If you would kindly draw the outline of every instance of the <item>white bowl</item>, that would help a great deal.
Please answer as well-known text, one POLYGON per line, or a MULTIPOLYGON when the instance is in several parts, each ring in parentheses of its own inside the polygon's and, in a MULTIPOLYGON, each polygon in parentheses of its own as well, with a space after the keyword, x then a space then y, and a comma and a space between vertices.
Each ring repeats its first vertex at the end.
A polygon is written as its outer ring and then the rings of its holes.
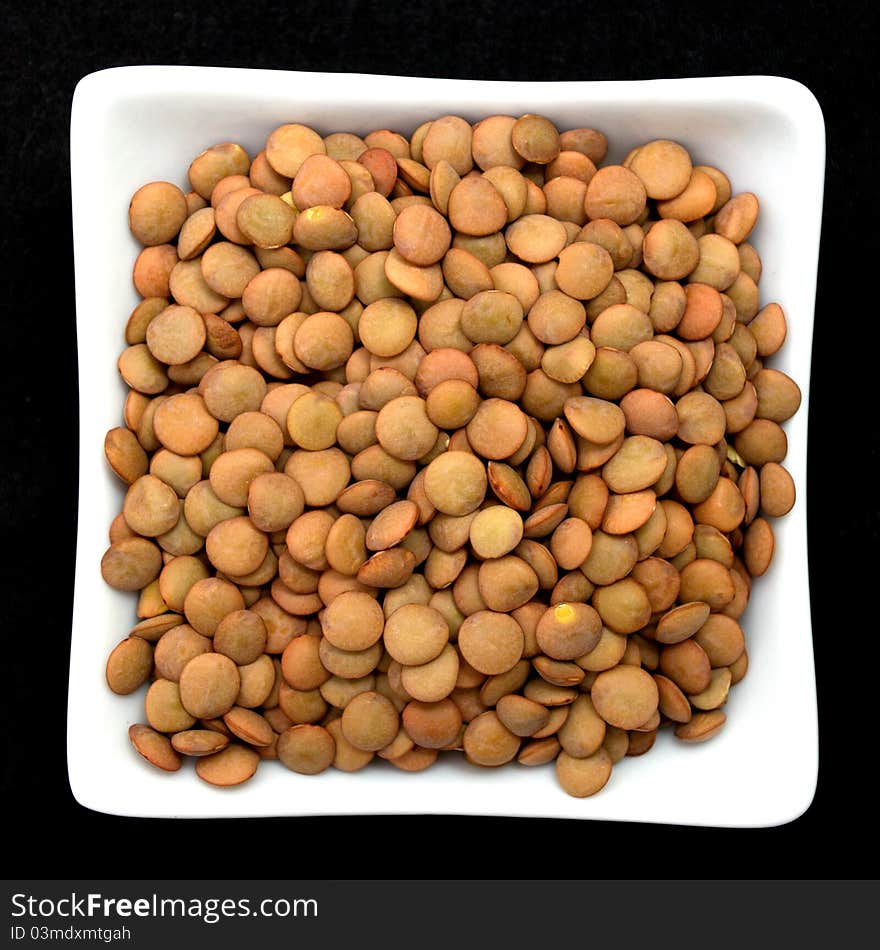
POLYGON ((80 400, 79 522, 69 697, 68 754, 70 786, 78 802, 96 811, 135 816, 224 817, 384 813, 461 814, 585 818, 719 826, 767 826, 789 822, 805 811, 814 796, 818 764, 818 731, 807 572, 805 467, 811 343, 824 171, 824 124, 819 106, 809 90, 794 81, 769 76, 620 82, 515 83, 190 67, 146 67, 110 69, 84 77, 76 89, 72 110, 71 151, 80 400), (587 800, 572 799, 557 786, 552 767, 481 769, 452 756, 421 774, 404 774, 382 761, 354 775, 331 770, 317 777, 297 776, 276 763, 263 763, 254 780, 234 790, 218 790, 199 781, 190 767, 167 775, 146 764, 128 744, 127 726, 143 719, 143 691, 122 699, 108 691, 103 677, 107 653, 133 626, 135 596, 118 593, 104 583, 98 570, 111 520, 119 512, 124 490, 104 461, 104 432, 120 423, 125 388, 115 369, 127 317, 137 300, 130 274, 137 247, 126 223, 130 195, 147 180, 166 179, 184 186, 189 160, 214 142, 236 140, 255 155, 270 130, 285 122, 301 121, 325 133, 389 127, 407 134, 426 118, 455 112, 472 121, 494 113, 544 113, 562 128, 590 126, 604 130, 610 141, 609 159, 620 160, 632 146, 656 137, 683 142, 697 162, 717 165, 729 174, 735 191, 755 191, 761 200, 760 222, 751 239, 763 257, 761 302, 780 301, 788 317, 789 337, 773 364, 795 377, 804 394, 803 406, 786 426, 790 447, 786 464, 797 482, 798 500, 791 514, 775 523, 778 550, 770 571, 756 582, 744 622, 750 660, 748 676, 730 692, 727 726, 713 741, 696 746, 679 743, 664 729, 648 757, 621 761, 603 792, 587 800))

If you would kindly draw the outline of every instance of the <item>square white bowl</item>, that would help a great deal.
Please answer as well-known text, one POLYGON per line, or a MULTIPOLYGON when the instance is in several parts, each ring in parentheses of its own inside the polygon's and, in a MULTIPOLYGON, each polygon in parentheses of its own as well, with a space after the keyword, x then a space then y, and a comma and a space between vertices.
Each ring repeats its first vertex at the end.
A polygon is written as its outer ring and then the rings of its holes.
POLYGON ((825 159, 824 122, 817 101, 805 87, 791 80, 759 76, 641 81, 524 83, 191 67, 116 68, 86 76, 76 88, 72 110, 71 153, 80 401, 79 517, 68 714, 68 764, 72 792, 81 805, 110 814, 161 817, 227 817, 344 814, 452 814, 582 818, 714 826, 770 826, 792 821, 806 810, 814 796, 818 766, 818 735, 806 545, 806 447, 811 345, 825 159), (296 776, 276 763, 264 763, 253 780, 234 790, 219 790, 201 783, 190 767, 169 775, 150 767, 130 748, 126 727, 143 719, 143 690, 123 699, 110 693, 103 678, 106 656, 134 623, 134 596, 113 591, 102 580, 99 569, 111 520, 120 510, 124 490, 105 462, 102 447, 106 430, 120 424, 125 387, 115 369, 127 316, 137 301, 130 272, 138 248, 126 225, 130 194, 147 181, 165 179, 185 185, 190 159, 214 142, 238 140, 254 155, 274 127, 296 120, 325 133, 388 127, 409 134, 423 119, 452 112, 473 121, 491 113, 544 113, 562 128, 593 126, 610 138, 609 160, 619 161, 633 145, 658 137, 676 139, 689 149, 696 162, 722 167, 738 191, 755 191, 761 202, 760 223, 750 239, 762 255, 761 300, 781 302, 789 322, 788 340, 772 364, 793 376, 803 391, 802 409, 786 426, 790 444, 786 463, 798 487, 795 510, 775 523, 777 553, 768 575, 757 580, 744 621, 750 660, 749 675, 731 691, 726 728, 710 742, 696 747, 680 743, 663 730, 648 757, 621 761, 603 792, 584 801, 569 797, 557 785, 552 767, 481 769, 450 756, 422 774, 405 774, 381 761, 354 775, 331 770, 317 777, 296 776))

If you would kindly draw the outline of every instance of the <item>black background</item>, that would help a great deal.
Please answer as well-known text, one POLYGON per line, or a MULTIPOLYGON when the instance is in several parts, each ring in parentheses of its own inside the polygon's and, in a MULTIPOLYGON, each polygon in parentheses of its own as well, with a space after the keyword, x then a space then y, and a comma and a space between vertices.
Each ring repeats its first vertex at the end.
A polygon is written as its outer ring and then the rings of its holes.
POLYGON ((460 874, 478 877, 693 877, 865 877, 877 872, 874 866, 877 658, 876 553, 880 537, 877 495, 878 432, 876 402, 877 264, 875 16, 866 3, 642 3, 460 3, 276 2, 168 4, 162 0, 57 4, 35 0, 4 16, 0 134, 6 139, 0 172, 2 292, 0 396, 0 649, 3 809, 6 820, 26 827, 33 843, 16 851, 7 876, 51 877, 290 874, 290 859, 314 877, 438 876, 443 866, 420 855, 448 854, 460 874), (65 704, 76 524, 77 377, 69 196, 68 131, 71 95, 79 78, 103 67, 136 64, 195 64, 515 80, 633 79, 771 73, 798 79, 814 91, 825 114, 828 154, 809 423, 808 505, 811 591, 820 711, 820 778, 815 802, 803 817, 782 828, 734 831, 626 824, 448 817, 287 819, 237 823, 125 820, 91 813, 74 802, 65 779, 65 704), (183 851, 199 857, 188 869, 177 862, 183 851))

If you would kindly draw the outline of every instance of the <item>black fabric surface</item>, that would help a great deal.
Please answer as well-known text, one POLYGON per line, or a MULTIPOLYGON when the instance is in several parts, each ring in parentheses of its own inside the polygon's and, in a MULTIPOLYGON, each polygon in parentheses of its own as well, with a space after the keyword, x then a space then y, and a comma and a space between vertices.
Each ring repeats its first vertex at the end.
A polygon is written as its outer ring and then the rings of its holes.
POLYGON ((877 498, 878 430, 870 355, 876 352, 875 276, 876 264, 876 20, 867 2, 667 4, 663 3, 589 4, 543 0, 539 3, 371 3, 358 0, 192 4, 105 2, 57 4, 34 0, 4 14, 2 74, 4 159, 0 168, 3 362, 0 379, 0 515, 3 554, 0 644, 4 743, 0 789, 6 821, 27 828, 34 844, 5 854, 8 877, 286 875, 289 856, 296 853, 299 872, 319 876, 434 876, 445 872, 425 855, 443 853, 453 857, 452 873, 480 877, 558 876, 767 877, 870 876, 878 822, 871 799, 877 621, 875 568, 880 529, 877 498), (773 73, 802 81, 817 95, 827 123, 828 161, 809 426, 809 530, 811 587, 821 726, 819 788, 807 814, 782 828, 744 831, 617 824, 472 818, 343 818, 272 820, 231 824, 117 819, 89 812, 72 800, 65 775, 65 711, 76 519, 77 383, 68 161, 69 107, 78 79, 103 67, 149 63, 238 66, 517 80, 620 79, 773 73), (861 842, 830 861, 825 842, 853 838, 861 842), (186 868, 175 862, 185 846, 198 859, 186 868), (335 842, 353 848, 344 869, 335 842))

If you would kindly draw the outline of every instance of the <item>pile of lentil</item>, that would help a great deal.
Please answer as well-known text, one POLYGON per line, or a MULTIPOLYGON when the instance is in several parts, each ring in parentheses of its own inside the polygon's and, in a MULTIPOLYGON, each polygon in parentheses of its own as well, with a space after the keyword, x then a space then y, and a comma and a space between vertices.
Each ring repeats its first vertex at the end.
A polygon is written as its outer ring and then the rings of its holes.
POLYGON ((105 458, 127 488, 100 570, 110 587, 137 593, 137 623, 109 655, 106 682, 119 695, 145 688, 145 719, 128 730, 134 748, 160 770, 175 771, 191 756, 200 779, 217 786, 238 786, 270 758, 300 774, 361 770, 377 757, 404 771, 423 771, 445 751, 480 766, 550 764, 565 792, 582 798, 600 791, 622 758, 647 753, 664 724, 683 742, 702 742, 723 729, 728 691, 747 674, 748 656, 741 620, 754 578, 766 572, 775 549, 772 523, 796 502, 783 424, 800 406, 799 386, 767 362, 784 343, 787 322, 779 303, 759 301, 760 257, 748 240, 760 212, 755 193, 736 193, 720 169, 698 164, 679 143, 656 139, 633 149, 620 164, 606 164, 607 138, 594 128, 559 130, 547 117, 492 115, 474 124, 452 114, 425 121, 408 138, 393 130, 325 135, 297 122, 276 127, 254 158, 238 143, 212 145, 191 161, 187 192, 165 180, 145 184, 130 200, 129 228, 141 245, 132 276, 141 299, 128 319, 118 369, 128 388, 122 424, 106 433, 105 458))

